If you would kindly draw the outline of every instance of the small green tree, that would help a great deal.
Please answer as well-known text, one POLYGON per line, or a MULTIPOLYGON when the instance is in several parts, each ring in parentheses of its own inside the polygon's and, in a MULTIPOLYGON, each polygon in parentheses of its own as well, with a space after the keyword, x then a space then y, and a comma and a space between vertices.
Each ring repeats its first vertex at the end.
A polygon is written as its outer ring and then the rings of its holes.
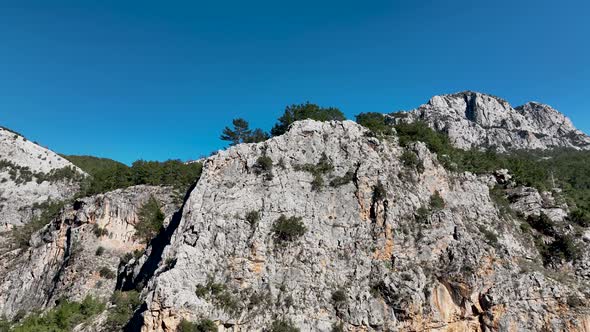
POLYGON ((227 126, 224 128, 220 137, 222 140, 229 141, 231 146, 242 143, 256 143, 264 141, 269 138, 269 134, 259 128, 252 130, 249 127, 249 123, 245 120, 241 118, 239 118, 232 120, 233 129, 227 126))
POLYGON ((224 128, 220 137, 222 140, 229 141, 230 145, 234 145, 239 144, 245 141, 251 134, 251 130, 249 129, 249 125, 247 121, 241 118, 232 119, 233 129, 227 126, 224 128))
POLYGON ((307 229, 303 223, 301 217, 295 217, 293 216, 288 218, 282 214, 275 222, 272 228, 274 234, 276 239, 281 242, 291 242, 295 240, 304 235, 307 229))
POLYGON ((146 243, 149 243, 159 232, 162 228, 165 217, 164 213, 161 211, 159 203, 155 197, 150 196, 149 200, 139 209, 138 216, 139 222, 135 227, 136 231, 135 233, 136 237, 142 240, 146 243))
POLYGON ((324 108, 312 103, 307 102, 303 104, 287 106, 283 115, 278 120, 271 130, 271 136, 278 136, 284 134, 288 129, 288 128, 293 122, 301 120, 310 119, 320 121, 329 121, 333 120, 342 121, 346 119, 343 113, 339 109, 331 107, 324 108))
POLYGON ((270 138, 269 134, 261 129, 257 128, 253 130, 251 134, 246 137, 243 142, 246 143, 256 143, 265 141, 270 138))
POLYGON ((443 199, 438 191, 434 191, 436 192, 430 197, 430 206, 432 210, 437 211, 438 211, 444 208, 445 206, 445 204, 444 199, 443 199))
POLYGON ((370 130, 373 134, 380 135, 393 135, 394 132, 391 126, 386 123, 385 117, 383 114, 374 112, 370 112, 366 113, 361 113, 356 116, 356 122, 370 130))

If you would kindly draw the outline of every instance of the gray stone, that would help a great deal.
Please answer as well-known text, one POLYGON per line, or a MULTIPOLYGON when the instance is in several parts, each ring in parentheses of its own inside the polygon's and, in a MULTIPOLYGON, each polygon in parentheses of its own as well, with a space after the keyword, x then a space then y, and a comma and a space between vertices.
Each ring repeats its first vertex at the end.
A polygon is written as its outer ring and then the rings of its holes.
POLYGON ((393 123, 423 121, 432 128, 447 134, 455 146, 463 149, 495 147, 499 151, 526 149, 547 149, 557 147, 590 150, 590 137, 575 128, 571 121, 564 115, 547 105, 533 102, 514 108, 506 101, 497 97, 476 92, 467 91, 454 94, 435 96, 427 103, 414 110, 406 112, 393 113, 387 116, 393 123))

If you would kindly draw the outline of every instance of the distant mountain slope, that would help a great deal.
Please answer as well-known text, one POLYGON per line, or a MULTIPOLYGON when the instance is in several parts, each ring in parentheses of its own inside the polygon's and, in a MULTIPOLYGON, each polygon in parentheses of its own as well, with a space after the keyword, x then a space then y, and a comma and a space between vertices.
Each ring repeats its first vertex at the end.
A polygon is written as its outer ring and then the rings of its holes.
POLYGON ((89 174, 94 176, 98 173, 103 171, 106 169, 111 169, 117 167, 127 167, 126 165, 120 162, 107 158, 103 158, 85 155, 63 155, 63 157, 89 174))
POLYGON ((429 102, 412 111, 393 113, 387 116, 396 123, 403 121, 424 121, 433 129, 446 133, 457 147, 464 149, 494 147, 501 151, 527 149, 547 149, 557 147, 590 150, 590 137, 577 129, 567 117, 550 106, 533 102, 514 108, 506 101, 497 97, 477 92, 466 91, 459 93, 432 97, 429 102))
POLYGON ((20 225, 29 221, 34 213, 33 207, 49 200, 61 200, 73 196, 79 188, 79 180, 86 176, 85 172, 54 152, 45 148, 6 128, 0 128, 0 230, 6 230, 11 225, 20 225))

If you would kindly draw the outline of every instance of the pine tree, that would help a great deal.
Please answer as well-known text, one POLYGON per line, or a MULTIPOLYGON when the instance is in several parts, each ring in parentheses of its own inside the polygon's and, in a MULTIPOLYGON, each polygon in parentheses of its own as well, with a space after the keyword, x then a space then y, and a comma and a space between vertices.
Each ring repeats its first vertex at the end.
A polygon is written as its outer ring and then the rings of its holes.
POLYGON ((233 129, 226 126, 223 130, 220 137, 222 140, 229 141, 231 145, 235 145, 246 141, 250 136, 252 132, 249 128, 249 125, 247 121, 241 118, 237 118, 233 120, 232 119, 233 129))

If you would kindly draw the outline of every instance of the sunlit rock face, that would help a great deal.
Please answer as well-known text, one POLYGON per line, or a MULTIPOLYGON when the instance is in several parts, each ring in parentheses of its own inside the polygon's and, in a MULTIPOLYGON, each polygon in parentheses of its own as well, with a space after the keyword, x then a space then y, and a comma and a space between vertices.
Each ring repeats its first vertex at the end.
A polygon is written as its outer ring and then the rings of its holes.
POLYGON ((49 200, 57 201, 73 197, 79 189, 79 181, 74 181, 70 179, 46 180, 40 178, 37 174, 47 174, 65 168, 70 168, 81 177, 86 176, 84 172, 56 153, 28 140, 24 137, 7 129, 0 127, 0 233, 10 230, 14 226, 19 226, 29 222, 35 213, 34 204, 42 204, 49 200))
POLYGON ((462 149, 494 147, 500 151, 527 149, 571 148, 589 150, 590 146, 590 137, 575 128, 571 121, 565 116, 548 105, 532 102, 514 108, 504 100, 497 97, 476 92, 469 91, 453 94, 432 97, 429 102, 412 111, 395 113, 388 115, 393 123, 404 121, 423 121, 436 130, 447 133, 454 145, 462 149))
POLYGON ((80 301, 87 295, 107 301, 115 290, 117 279, 117 273, 121 259, 137 250, 143 250, 147 244, 135 235, 139 209, 152 197, 158 200, 166 217, 164 224, 168 223, 176 207, 173 188, 153 186, 136 186, 79 199, 65 206, 56 218, 40 230, 33 234, 28 246, 20 248, 10 244, 3 248, 0 258, 0 316, 12 318, 18 313, 51 308, 60 300, 80 301))
MULTIPOLYGON (((405 149, 398 145, 395 138, 379 140, 367 134, 365 129, 353 122, 317 122, 308 120, 295 123, 288 133, 262 143, 238 145, 205 160, 202 177, 185 202, 180 221, 163 253, 159 267, 147 283, 142 294, 146 302, 132 328, 144 331, 174 331, 183 319, 195 322, 210 319, 223 331, 265 331, 276 320, 287 320, 303 331, 328 331, 341 326, 347 331, 476 331, 588 330, 588 318, 580 308, 568 304, 568 298, 584 298, 583 282, 571 273, 573 279, 559 281, 544 270, 531 236, 521 231, 517 220, 502 215, 490 197, 490 188, 496 184, 496 177, 452 173, 445 170, 423 144, 416 143, 407 148, 425 165, 423 172, 405 165, 400 159, 405 149), (286 241, 278 236, 276 225, 281 216, 299 218, 306 230, 302 235, 286 241), (261 155, 272 159, 272 168, 261 169, 259 163, 261 155), (431 201, 439 195, 445 204, 433 208, 431 201), (246 215, 255 210, 261 216, 255 223, 246 215), (313 173, 313 168, 323 163, 325 171, 313 173)), ((488 125, 502 121, 483 111, 476 111, 472 117, 488 125)), ((531 198, 523 194, 523 209, 536 203, 539 193, 531 193, 531 198)), ((488 100, 494 109, 512 112, 507 104, 488 100)), ((447 103, 439 98, 432 103, 447 103)))

